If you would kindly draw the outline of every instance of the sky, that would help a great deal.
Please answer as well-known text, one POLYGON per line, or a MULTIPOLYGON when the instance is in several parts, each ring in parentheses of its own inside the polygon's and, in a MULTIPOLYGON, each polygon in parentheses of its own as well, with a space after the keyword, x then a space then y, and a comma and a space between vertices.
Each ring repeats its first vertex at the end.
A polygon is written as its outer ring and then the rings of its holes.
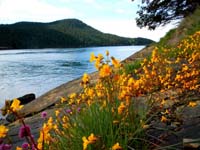
POLYGON ((140 4, 141 0, 136 0, 133 2, 130 0, 0 0, 0 24, 9 24, 21 21, 47 22, 50 22, 63 19, 74 18, 78 19, 91 26, 105 33, 109 33, 125 37, 143 37, 151 39, 157 41, 166 34, 166 32, 175 27, 175 24, 170 24, 164 27, 160 27, 154 31, 150 31, 145 28, 140 29, 136 25, 135 19, 137 16, 136 12, 139 9, 138 4, 140 4))

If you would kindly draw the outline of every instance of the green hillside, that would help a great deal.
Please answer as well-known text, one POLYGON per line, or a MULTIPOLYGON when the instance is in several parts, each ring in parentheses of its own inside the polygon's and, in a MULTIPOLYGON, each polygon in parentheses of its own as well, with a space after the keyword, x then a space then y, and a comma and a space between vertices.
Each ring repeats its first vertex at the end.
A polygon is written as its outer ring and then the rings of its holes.
POLYGON ((186 37, 195 33, 195 32, 200 30, 200 8, 198 8, 194 13, 189 16, 188 16, 181 21, 177 28, 173 29, 172 29, 158 42, 157 46, 164 46, 168 45, 168 47, 171 46, 176 46, 180 41, 186 37))
POLYGON ((30 48, 58 48, 75 47, 98 46, 126 45, 146 45, 152 43, 153 41, 148 39, 142 38, 125 38, 110 34, 106 34, 99 31, 91 27, 79 20, 75 19, 67 19, 48 23, 23 22, 21 22, 9 25, 0 25, 0 47, 13 48, 11 49, 30 48))

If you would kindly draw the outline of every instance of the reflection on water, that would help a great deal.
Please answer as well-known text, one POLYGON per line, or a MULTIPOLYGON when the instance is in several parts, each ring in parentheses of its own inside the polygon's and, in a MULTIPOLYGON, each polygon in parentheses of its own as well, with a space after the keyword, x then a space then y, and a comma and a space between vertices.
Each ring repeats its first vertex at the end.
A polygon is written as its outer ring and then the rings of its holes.
POLYGON ((1 81, 0 88, 0 106, 2 106, 5 99, 11 99, 15 97, 19 97, 25 94, 30 93, 35 93, 37 97, 54 88, 66 82, 81 76, 85 72, 90 73, 95 71, 93 64, 89 63, 90 52, 94 52, 96 56, 99 53, 105 53, 106 50, 109 50, 110 54, 111 55, 121 60, 125 59, 125 58, 143 48, 143 46, 116 46, 114 47, 104 47, 82 48, 53 49, 39 49, 17 50, 10 50, 0 51, 0 77, 1 81))

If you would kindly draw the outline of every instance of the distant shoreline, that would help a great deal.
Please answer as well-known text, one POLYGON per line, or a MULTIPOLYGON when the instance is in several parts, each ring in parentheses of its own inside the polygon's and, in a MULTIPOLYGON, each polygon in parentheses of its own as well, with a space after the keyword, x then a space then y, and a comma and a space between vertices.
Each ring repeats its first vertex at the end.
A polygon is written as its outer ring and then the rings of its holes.
POLYGON ((34 49, 32 50, 39 49, 60 49, 75 48, 86 48, 101 47, 115 47, 116 46, 116 47, 120 46, 124 47, 122 46, 147 46, 149 45, 106 45, 102 46, 103 45, 99 46, 87 46, 83 47, 85 46, 81 47, 54 47, 40 48, 18 48, 4 47, 0 47, 0 51, 5 50, 27 50, 34 49))
POLYGON ((12 48, 10 47, 0 47, 0 50, 12 50, 12 48))

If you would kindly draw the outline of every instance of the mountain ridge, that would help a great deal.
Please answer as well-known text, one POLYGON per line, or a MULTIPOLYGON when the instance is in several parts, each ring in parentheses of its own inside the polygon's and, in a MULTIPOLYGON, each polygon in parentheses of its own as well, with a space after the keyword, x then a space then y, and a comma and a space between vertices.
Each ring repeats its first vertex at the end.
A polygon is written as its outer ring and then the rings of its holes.
POLYGON ((79 47, 102 46, 135 45, 146 45, 155 42, 149 39, 143 38, 132 38, 122 37, 115 35, 102 32, 96 29, 77 19, 62 19, 64 20, 59 20, 47 23, 35 22, 27 22, 23 21, 12 24, 6 25, 0 25, 0 47, 7 47, 12 49, 31 48, 58 48, 79 47))

